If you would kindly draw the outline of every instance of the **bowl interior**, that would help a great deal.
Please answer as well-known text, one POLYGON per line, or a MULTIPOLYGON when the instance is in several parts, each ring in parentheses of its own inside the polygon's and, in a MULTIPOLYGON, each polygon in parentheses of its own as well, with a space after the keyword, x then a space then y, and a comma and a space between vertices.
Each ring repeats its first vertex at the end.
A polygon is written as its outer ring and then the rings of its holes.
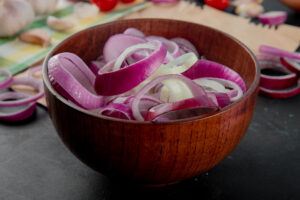
MULTIPOLYGON (((134 19, 132 20, 121 20, 89 28, 75 34, 67 38, 58 45, 50 52, 45 60, 43 73, 46 87, 56 96, 60 96, 53 89, 50 83, 47 74, 47 63, 50 57, 61 52, 71 52, 76 54, 82 58, 87 63, 94 60, 102 54, 103 47, 108 38, 112 35, 124 32, 127 28, 132 27, 139 29, 147 35, 156 35, 168 38, 178 37, 182 37, 187 39, 194 44, 200 54, 205 56, 207 59, 215 61, 230 67, 241 75, 245 82, 247 87, 247 91, 243 98, 244 98, 255 90, 258 84, 259 74, 256 63, 255 57, 247 47, 237 40, 229 35, 211 28, 197 24, 181 21, 165 19, 134 19)), ((61 98, 66 104, 82 111, 79 107, 75 106, 71 103, 61 98)), ((227 108, 228 110, 232 105, 227 108)))

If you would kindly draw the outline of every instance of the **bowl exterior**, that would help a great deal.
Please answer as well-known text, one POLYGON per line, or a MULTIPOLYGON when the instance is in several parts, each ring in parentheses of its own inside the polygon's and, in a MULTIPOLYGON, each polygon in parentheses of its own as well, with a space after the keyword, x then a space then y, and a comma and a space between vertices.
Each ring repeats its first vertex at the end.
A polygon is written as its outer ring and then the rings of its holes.
POLYGON ((65 144, 80 160, 92 168, 109 176, 121 176, 145 184, 165 184, 190 178, 209 170, 225 158, 237 145, 246 131, 251 120, 255 106, 258 93, 258 73, 255 60, 249 50, 237 41, 227 35, 207 27, 190 23, 170 20, 147 19, 149 20, 132 20, 116 22, 95 27, 79 33, 64 41, 49 54, 44 65, 45 93, 51 119, 60 137, 65 144), (47 60, 51 56, 60 52, 67 51, 73 52, 79 55, 87 62, 94 59, 100 54, 104 43, 109 36, 123 31, 128 27, 136 27, 148 34, 162 35, 168 38, 181 36, 189 39, 208 58, 227 65, 238 71, 245 80, 248 90, 244 97, 239 101, 213 116, 197 119, 174 123, 141 123, 123 120, 115 120, 90 114, 69 103, 53 91, 46 76, 47 60), (194 35, 190 33, 194 30, 194 35))

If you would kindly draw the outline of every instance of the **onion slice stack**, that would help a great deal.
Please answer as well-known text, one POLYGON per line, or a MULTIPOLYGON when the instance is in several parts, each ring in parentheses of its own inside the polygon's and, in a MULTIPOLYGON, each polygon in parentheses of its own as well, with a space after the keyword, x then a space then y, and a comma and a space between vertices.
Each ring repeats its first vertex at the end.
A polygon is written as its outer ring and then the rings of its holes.
POLYGON ((261 45, 259 50, 262 55, 258 55, 257 58, 259 62, 260 68, 262 71, 260 79, 260 93, 265 96, 272 98, 288 98, 296 95, 300 93, 300 84, 299 80, 300 68, 299 61, 300 63, 300 53, 290 52, 284 50, 269 46, 261 45), (281 75, 267 74, 263 72, 267 69, 275 70, 278 72, 282 73, 281 75))
POLYGON ((0 120, 4 121, 15 122, 27 119, 29 117, 34 113, 36 105, 36 101, 44 96, 44 92, 42 82, 40 80, 33 78, 33 74, 37 71, 41 70, 41 67, 37 67, 30 70, 27 78, 13 78, 11 73, 8 70, 0 69, 0 73, 6 75, 6 78, 0 82, 0 97, 0 120), (34 88, 38 93, 31 95, 26 93, 10 91, 8 89, 15 85, 26 85, 34 88))

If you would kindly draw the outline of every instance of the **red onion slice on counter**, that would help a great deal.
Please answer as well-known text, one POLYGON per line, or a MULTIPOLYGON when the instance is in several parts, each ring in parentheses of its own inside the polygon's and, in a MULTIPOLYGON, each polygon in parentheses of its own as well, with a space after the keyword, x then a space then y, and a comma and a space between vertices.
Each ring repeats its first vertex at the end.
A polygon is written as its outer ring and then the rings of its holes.
POLYGON ((206 60, 198 60, 197 62, 186 71, 181 74, 183 75, 193 80, 193 79, 204 78, 218 78, 223 79, 234 82, 235 83, 240 87, 244 94, 246 91, 246 86, 244 81, 238 73, 228 67, 218 63, 212 61, 206 60))
POLYGON ((0 67, 0 90, 1 90, 9 86, 13 80, 12 75, 7 69, 1 69, 0 67), (2 77, 3 76, 5 77, 2 77))
POLYGON ((21 77, 23 78, 14 78, 10 85, 10 86, 15 85, 27 85, 32 87, 38 91, 36 94, 27 96, 23 98, 11 101, 7 101, 1 100, 6 93, 1 93, 0 96, 0 106, 3 107, 12 107, 24 105, 34 102, 35 102, 39 99, 44 96, 44 93, 42 81, 41 81, 37 79, 29 78, 25 78, 21 77))
POLYGON ((268 89, 275 90, 288 88, 296 84, 298 79, 296 73, 294 73, 290 71, 283 66, 280 61, 278 62, 274 62, 271 60, 262 60, 258 59, 260 70, 261 68, 260 85, 262 87, 268 89), (263 70, 274 70, 277 72, 283 73, 280 75, 268 74, 263 70))
POLYGON ((288 69, 293 72, 298 73, 298 76, 300 76, 300 60, 295 60, 287 58, 280 58, 281 63, 288 69))
POLYGON ((80 106, 89 110, 92 109, 96 109, 103 106, 105 98, 101 96, 96 95, 93 90, 93 80, 95 79, 95 75, 93 73, 85 63, 78 57, 74 54, 68 53, 69 54, 64 53, 53 56, 48 62, 48 73, 50 81, 55 88, 57 84, 68 94, 67 97, 63 94, 67 98, 68 96, 73 97, 70 100, 80 106))
MULTIPOLYGON (((15 108, 7 107, 0 107, 0 120, 4 121, 13 122, 21 121, 28 118, 29 117, 34 113, 36 105, 36 101, 31 103, 13 107, 15 108)), ((10 100, 14 101, 19 100, 30 97, 31 95, 23 93, 15 92, 5 92, 0 94, 0 101, 5 101, 10 100)))
POLYGON ((265 96, 272 98, 289 98, 295 96, 300 93, 300 79, 298 79, 297 85, 294 86, 290 88, 279 90, 271 90, 266 88, 260 87, 260 93, 264 95, 265 96))
POLYGON ((283 11, 273 11, 265 13, 259 15, 258 17, 260 21, 264 24, 273 25, 279 25, 285 22, 287 18, 287 13, 283 11))
POLYGON ((99 74, 97 75, 95 85, 95 89, 98 94, 106 96, 117 95, 125 92, 133 88, 146 79, 159 68, 163 61, 166 55, 167 49, 160 41, 156 41, 151 43, 154 45, 155 49, 148 57, 137 62, 124 68, 111 72, 99 74))
POLYGON ((265 54, 281 57, 289 58, 291 59, 300 60, 300 54, 298 53, 286 51, 281 49, 265 45, 261 45, 259 48, 259 52, 265 54))

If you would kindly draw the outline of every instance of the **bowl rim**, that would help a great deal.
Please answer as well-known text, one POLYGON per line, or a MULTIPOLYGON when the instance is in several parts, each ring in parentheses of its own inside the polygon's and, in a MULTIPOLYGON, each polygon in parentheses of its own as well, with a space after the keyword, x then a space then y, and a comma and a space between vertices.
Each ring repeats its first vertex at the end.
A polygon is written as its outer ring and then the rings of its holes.
POLYGON ((225 112, 236 106, 251 95, 256 89, 258 87, 259 81, 260 72, 258 68, 258 63, 253 53, 246 45, 236 38, 224 32, 211 27, 196 23, 180 20, 167 19, 157 18, 142 18, 138 19, 124 19, 96 25, 82 30, 78 32, 72 34, 57 44, 52 49, 47 55, 43 62, 42 72, 43 76, 44 87, 46 87, 51 93, 54 96, 63 103, 72 108, 78 111, 97 118, 118 122, 133 124, 144 124, 142 125, 157 124, 159 125, 164 124, 178 124, 195 122, 197 121, 206 119, 220 115, 225 112), (237 101, 227 106, 223 109, 210 113, 198 116, 190 117, 176 120, 159 122, 147 121, 143 121, 120 119, 97 114, 80 107, 66 99, 55 90, 49 80, 47 64, 49 59, 51 58, 53 54, 63 43, 71 38, 76 35, 91 30, 96 29, 100 26, 109 26, 115 23, 121 23, 129 21, 141 21, 146 20, 161 21, 170 21, 182 23, 182 22, 191 24, 197 26, 201 26, 215 31, 222 34, 236 42, 243 48, 247 51, 253 60, 255 65, 255 76, 254 80, 250 85, 245 94, 237 101))

